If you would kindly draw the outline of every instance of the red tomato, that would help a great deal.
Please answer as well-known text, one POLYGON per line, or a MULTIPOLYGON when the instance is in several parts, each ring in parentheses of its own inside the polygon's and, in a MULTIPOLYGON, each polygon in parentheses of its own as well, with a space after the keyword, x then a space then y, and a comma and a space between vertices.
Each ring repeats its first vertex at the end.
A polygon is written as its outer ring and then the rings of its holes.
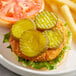
POLYGON ((6 21, 13 22, 15 22, 23 18, 25 18, 35 15, 43 8, 43 4, 44 4, 43 0, 0 0, 0 19, 2 19, 6 21))

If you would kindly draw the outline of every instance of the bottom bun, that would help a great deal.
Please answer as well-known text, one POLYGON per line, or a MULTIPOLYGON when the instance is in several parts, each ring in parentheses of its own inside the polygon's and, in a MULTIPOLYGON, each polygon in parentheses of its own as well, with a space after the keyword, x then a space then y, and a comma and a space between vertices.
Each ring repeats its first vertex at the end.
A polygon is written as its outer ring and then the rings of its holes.
MULTIPOLYGON (((65 51, 66 51, 62 58, 62 61, 61 59, 60 63, 57 64, 57 67, 64 63, 66 61, 70 50, 66 49, 65 51)), ((69 41, 69 46, 71 46, 72 36, 69 41)))
POLYGON ((67 49, 61 61, 59 61, 61 62, 57 64, 57 67, 63 64, 67 59, 69 53, 69 49, 68 51, 67 49))

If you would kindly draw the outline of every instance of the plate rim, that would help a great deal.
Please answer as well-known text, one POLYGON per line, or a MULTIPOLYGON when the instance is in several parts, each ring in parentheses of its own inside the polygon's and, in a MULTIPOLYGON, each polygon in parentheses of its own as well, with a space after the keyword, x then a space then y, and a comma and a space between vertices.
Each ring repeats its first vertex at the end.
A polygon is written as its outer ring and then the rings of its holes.
MULTIPOLYGON (((76 71, 76 68, 63 71, 59 72, 49 72, 45 71, 47 72, 43 71, 38 71, 26 68, 19 66, 11 62, 1 55, 0 56, 0 63, 4 66, 3 63, 4 63, 8 65, 9 66, 11 66, 11 68, 14 67, 17 69, 21 70, 22 71, 35 74, 46 75, 57 75, 69 73, 75 71, 76 71), (2 63, 1 63, 1 62, 2 62, 2 63)), ((8 69, 12 70, 9 68, 8 68, 8 69)), ((5 67, 7 68, 6 65, 5 67)))

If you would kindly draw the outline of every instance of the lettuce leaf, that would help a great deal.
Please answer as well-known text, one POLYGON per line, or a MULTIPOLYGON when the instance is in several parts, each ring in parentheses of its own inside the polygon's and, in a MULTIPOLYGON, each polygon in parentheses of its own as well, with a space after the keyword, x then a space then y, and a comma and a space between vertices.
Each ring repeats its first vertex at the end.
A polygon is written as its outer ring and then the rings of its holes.
POLYGON ((6 47, 10 49, 11 49, 12 52, 12 48, 10 44, 9 46, 6 47))
POLYGON ((68 23, 67 22, 63 25, 66 27, 68 23))
POLYGON ((3 43, 9 42, 10 32, 5 34, 4 35, 3 43))

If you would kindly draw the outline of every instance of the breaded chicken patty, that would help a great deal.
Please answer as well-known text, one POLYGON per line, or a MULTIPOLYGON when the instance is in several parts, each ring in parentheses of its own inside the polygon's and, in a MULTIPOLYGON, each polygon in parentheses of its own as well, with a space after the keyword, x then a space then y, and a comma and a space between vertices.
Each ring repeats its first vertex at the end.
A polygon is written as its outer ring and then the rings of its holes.
POLYGON ((57 26, 53 29, 56 29, 57 28, 63 32, 64 36, 64 40, 60 47, 57 49, 50 50, 52 49, 49 50, 49 49, 39 55, 40 56, 35 57, 31 57, 25 56, 25 55, 21 53, 20 47, 19 44, 20 46, 19 41, 16 40, 11 36, 9 40, 13 51, 14 51, 14 53, 20 57, 21 57, 25 59, 37 62, 38 61, 48 61, 54 59, 59 55, 61 51, 64 47, 66 45, 67 39, 67 35, 66 28, 65 28, 60 20, 58 20, 57 26))

